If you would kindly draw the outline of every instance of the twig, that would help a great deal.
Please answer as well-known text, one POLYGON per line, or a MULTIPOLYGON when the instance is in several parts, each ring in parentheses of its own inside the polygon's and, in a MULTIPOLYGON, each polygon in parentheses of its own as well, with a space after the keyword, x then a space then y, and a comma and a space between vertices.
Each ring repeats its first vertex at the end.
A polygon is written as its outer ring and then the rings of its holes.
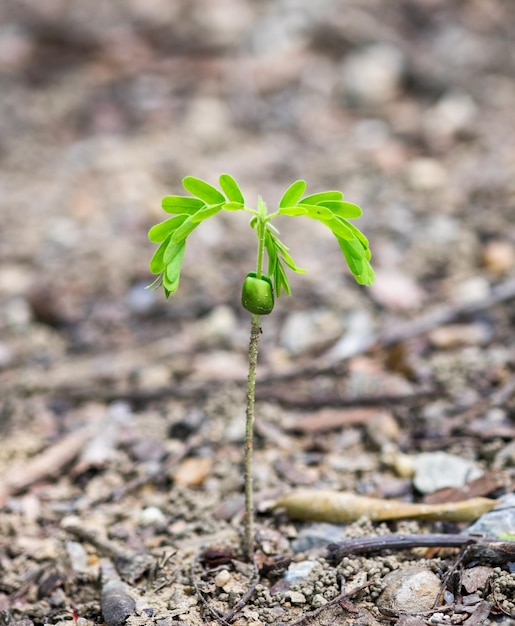
POLYGON ((300 618, 294 622, 290 622, 287 626, 299 626, 303 624, 308 620, 316 617, 329 608, 338 604, 341 604, 345 601, 351 598, 359 592, 371 585, 373 581, 368 581, 362 585, 356 587, 349 591, 344 591, 334 598, 323 605, 313 610, 306 613, 300 618))
POLYGON ((229 612, 228 612, 222 617, 228 622, 232 622, 236 615, 249 601, 254 593, 260 578, 259 571, 255 559, 253 559, 253 563, 254 569, 252 578, 250 582, 248 590, 229 612))
POLYGON ((365 554, 385 550, 401 550, 419 547, 468 547, 478 544, 488 547, 492 550, 500 551, 512 556, 515 552, 515 541, 501 541, 495 538, 452 534, 400 534, 352 539, 336 543, 329 544, 327 548, 328 554, 328 560, 334 564, 338 564, 344 557, 353 554, 365 554))
POLYGON ((56 475, 77 456, 84 447, 86 443, 96 432, 96 427, 85 427, 67 435, 35 457, 27 461, 21 466, 17 466, 5 473, 0 482, 0 508, 9 496, 23 491, 35 483, 45 478, 56 475))
POLYGON ((196 580, 194 569, 198 562, 198 554, 193 559, 191 565, 191 577, 193 586, 197 595, 206 609, 213 617, 217 621, 224 626, 230 626, 231 623, 235 618, 238 612, 248 603, 254 592, 260 579, 259 571, 255 559, 253 558, 254 571, 247 591, 231 610, 230 610, 222 616, 216 609, 214 609, 206 599, 196 580))

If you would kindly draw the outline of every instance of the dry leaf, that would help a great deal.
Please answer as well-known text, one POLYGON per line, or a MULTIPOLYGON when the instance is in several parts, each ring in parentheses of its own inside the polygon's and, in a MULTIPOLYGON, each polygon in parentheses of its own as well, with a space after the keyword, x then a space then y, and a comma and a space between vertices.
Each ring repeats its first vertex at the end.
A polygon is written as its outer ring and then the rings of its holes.
POLYGON ((336 492, 325 490, 298 490, 284 496, 275 502, 274 507, 284 509, 291 518, 298 519, 337 523, 352 522, 364 516, 373 521, 379 521, 414 518, 437 521, 469 522, 475 520, 495 506, 497 501, 485 498, 474 498, 458 502, 437 504, 416 504, 357 495, 347 492, 336 492))

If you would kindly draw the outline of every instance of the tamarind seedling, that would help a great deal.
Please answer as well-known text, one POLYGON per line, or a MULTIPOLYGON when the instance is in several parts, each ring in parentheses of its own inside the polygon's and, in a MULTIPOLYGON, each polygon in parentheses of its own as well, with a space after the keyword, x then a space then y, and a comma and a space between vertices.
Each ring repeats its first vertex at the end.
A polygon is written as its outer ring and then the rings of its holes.
POLYGON ((150 271, 158 276, 150 287, 163 287, 166 298, 177 291, 188 237, 201 223, 223 211, 243 211, 250 216, 249 226, 255 231, 257 239, 257 252, 255 269, 249 271, 243 279, 241 301, 243 308, 251 313, 245 437, 245 522, 243 550, 248 559, 253 555, 253 525, 252 464, 255 382, 261 316, 272 313, 276 299, 283 294, 291 295, 287 270, 297 273, 306 273, 294 261, 287 247, 279 237, 279 231, 271 222, 277 216, 305 217, 319 222, 331 230, 356 281, 362 285, 371 285, 374 280, 374 272, 370 263, 371 255, 368 239, 350 220, 357 218, 363 213, 358 205, 345 201, 341 191, 326 191, 305 195, 306 184, 305 180, 297 180, 286 189, 276 210, 270 213, 260 195, 255 208, 248 206, 236 180, 228 174, 221 174, 218 188, 201 179, 191 176, 185 177, 182 182, 184 188, 190 195, 169 195, 162 199, 162 209, 172 216, 152 227, 148 234, 150 240, 159 245, 150 262, 150 271), (268 264, 264 268, 265 257, 268 264))

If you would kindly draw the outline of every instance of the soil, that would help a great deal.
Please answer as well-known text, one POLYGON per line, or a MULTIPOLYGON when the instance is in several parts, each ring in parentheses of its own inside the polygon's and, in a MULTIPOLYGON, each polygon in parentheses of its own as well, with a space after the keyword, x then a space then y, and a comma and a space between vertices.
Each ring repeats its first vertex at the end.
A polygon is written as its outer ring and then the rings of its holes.
POLYGON ((515 5, 508 0, 449 3, 442 0, 289 2, 154 0, 124 2, 29 0, 0 6, 0 442, 0 619, 3 624, 188 624, 450 624, 515 623, 515 579, 510 526, 499 544, 467 555, 466 548, 381 549, 331 562, 325 544, 345 539, 403 534, 461 533, 472 520, 360 519, 338 524, 294 518, 274 503, 298 489, 331 490, 405 503, 450 502, 478 497, 496 500, 512 492, 515 484, 515 88, 515 5), (272 316, 262 319, 255 429, 256 571, 242 556, 244 427, 248 317, 239 305, 241 282, 254 263, 253 235, 244 216, 230 213, 214 217, 189 239, 179 291, 167 301, 162 293, 145 290, 154 246, 147 239, 148 228, 165 217, 159 206, 163 195, 181 193, 180 178, 190 174, 215 182, 224 171, 238 179, 250 204, 259 192, 272 207, 289 183, 305 177, 311 190, 340 189, 365 212, 358 223, 370 240, 378 280, 370 289, 354 284, 330 232, 299 219, 277 223, 304 275, 291 276, 292 296, 279 298, 272 316), (442 489, 442 476, 412 475, 419 456, 443 451, 468 464, 477 473, 459 488, 442 489), (421 570, 440 587, 428 609, 413 590, 409 607, 401 603, 390 571, 412 577, 421 570))

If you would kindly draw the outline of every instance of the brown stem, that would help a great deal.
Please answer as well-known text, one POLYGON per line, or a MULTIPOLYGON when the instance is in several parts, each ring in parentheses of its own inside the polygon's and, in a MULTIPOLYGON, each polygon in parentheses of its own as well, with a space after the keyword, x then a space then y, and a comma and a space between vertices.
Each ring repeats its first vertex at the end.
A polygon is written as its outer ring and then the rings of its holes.
POLYGON ((253 488, 252 465, 253 443, 254 410, 255 398, 255 380, 257 365, 258 347, 260 331, 259 315, 253 314, 252 317, 249 348, 248 356, 249 364, 247 390, 246 422, 245 435, 245 472, 244 476, 245 486, 245 523, 243 549, 247 559, 251 560, 253 553, 254 536, 253 529, 254 512, 253 499, 253 488))

